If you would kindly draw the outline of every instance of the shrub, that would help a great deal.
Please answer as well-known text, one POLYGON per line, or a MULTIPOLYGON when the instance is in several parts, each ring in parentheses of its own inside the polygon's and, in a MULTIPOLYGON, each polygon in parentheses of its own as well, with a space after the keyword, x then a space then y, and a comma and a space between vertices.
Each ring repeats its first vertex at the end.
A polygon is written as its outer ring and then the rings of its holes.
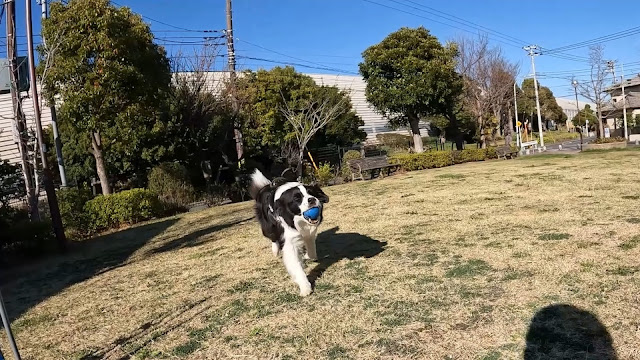
POLYGON ((21 209, 12 207, 8 207, 3 209, 0 215, 0 249, 0 263, 5 264, 12 263, 16 263, 23 259, 38 256, 50 250, 50 246, 55 243, 55 239, 50 221, 30 221, 27 209, 21 209))
POLYGON ((334 177, 334 173, 332 168, 329 163, 322 163, 315 172, 315 178, 318 183, 322 186, 326 186, 334 177))
POLYGON ((430 152, 425 152, 417 154, 402 154, 394 155, 391 159, 393 162, 400 165, 402 169, 409 171, 443 167, 453 165, 453 159, 451 151, 432 151, 430 152))
POLYGON ((497 153, 496 148, 490 147, 485 149, 467 149, 459 151, 437 151, 425 152, 417 154, 398 154, 391 157, 392 162, 400 165, 402 169, 409 171, 443 167, 462 163, 497 158, 497 153))
POLYGON ((619 142, 624 142, 626 138, 622 137, 610 137, 608 138, 597 138, 594 142, 594 144, 601 144, 619 142))
POLYGON ((197 199, 197 194, 195 189, 191 184, 187 170, 183 165, 176 163, 162 163, 151 170, 148 177, 148 189, 157 194, 160 199, 166 203, 183 208, 197 199))
POLYGON ((84 207, 87 218, 86 232, 93 233, 112 228, 116 228, 127 224, 131 224, 161 216, 165 213, 163 205, 155 193, 145 189, 131 189, 119 193, 97 197, 87 202, 84 207))
POLYGON ((61 217, 66 230, 77 231, 81 232, 86 226, 87 218, 84 209, 85 204, 92 198, 92 192, 87 188, 80 189, 76 188, 66 188, 57 191, 57 195, 61 217))
POLYGON ((403 148, 405 149, 411 147, 411 137, 406 135, 399 134, 393 133, 385 133, 383 134, 376 134, 376 138, 381 145, 390 147, 391 148, 403 148))
POLYGON ((348 165, 349 160, 359 159, 363 158, 360 152, 355 150, 348 150, 343 156, 341 170, 341 176, 342 176, 344 180, 350 180, 351 178, 352 173, 348 165))

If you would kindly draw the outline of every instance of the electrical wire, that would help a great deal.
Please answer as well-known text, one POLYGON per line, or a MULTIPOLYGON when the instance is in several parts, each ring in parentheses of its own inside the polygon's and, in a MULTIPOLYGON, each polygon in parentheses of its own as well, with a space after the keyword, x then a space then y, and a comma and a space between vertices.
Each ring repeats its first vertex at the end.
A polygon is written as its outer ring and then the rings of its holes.
POLYGON ((495 36, 514 43, 519 46, 521 46, 531 43, 503 33, 472 22, 454 15, 447 13, 411 0, 401 0, 407 3, 413 4, 419 7, 412 6, 402 3, 396 0, 387 0, 394 3, 420 11, 431 14, 432 15, 458 24, 472 28, 479 31, 489 33, 495 36))
MULTIPOLYGON (((400 12, 424 19, 444 25, 452 27, 472 34, 477 35, 475 32, 453 25, 443 22, 427 17, 423 16, 391 6, 370 0, 361 0, 363 1, 400 12)), ((512 47, 521 48, 521 45, 517 45, 513 43, 500 40, 488 36, 488 38, 494 41, 499 42, 512 47)))
POLYGON ((302 67, 315 69, 327 71, 333 71, 342 73, 346 74, 350 74, 357 75, 358 73, 352 71, 341 69, 319 66, 314 66, 303 64, 283 61, 271 59, 260 58, 248 56, 236 56, 240 59, 245 59, 258 61, 263 62, 280 64, 285 65, 302 67))
POLYGON ((597 44, 599 43, 612 41, 631 36, 638 34, 640 34, 640 25, 629 29, 606 35, 592 39, 563 46, 555 48, 548 50, 549 53, 553 53, 564 52, 585 47, 597 44))

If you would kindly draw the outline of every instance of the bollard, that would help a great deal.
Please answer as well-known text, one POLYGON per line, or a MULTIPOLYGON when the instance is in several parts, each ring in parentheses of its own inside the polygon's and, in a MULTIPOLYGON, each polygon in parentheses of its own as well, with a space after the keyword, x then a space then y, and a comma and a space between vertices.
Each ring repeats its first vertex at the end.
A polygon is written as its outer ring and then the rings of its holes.
POLYGON ((562 146, 561 143, 559 146, 559 150, 562 150, 562 146))

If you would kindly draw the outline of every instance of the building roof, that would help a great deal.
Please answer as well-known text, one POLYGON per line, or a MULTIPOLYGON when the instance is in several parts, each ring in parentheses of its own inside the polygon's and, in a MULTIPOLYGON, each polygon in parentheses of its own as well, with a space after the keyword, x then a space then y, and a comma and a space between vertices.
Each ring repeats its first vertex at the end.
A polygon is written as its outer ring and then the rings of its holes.
MULTIPOLYGON (((625 79, 624 84, 625 87, 637 86, 640 85, 640 74, 636 75, 636 76, 629 79, 625 79)), ((622 84, 620 83, 615 83, 615 84, 607 88, 605 91, 609 92, 618 89, 620 89, 622 84)))
MULTIPOLYGON (((627 110, 631 110, 640 108, 640 94, 632 93, 628 93, 626 96, 626 104, 627 110)), ((624 105, 622 101, 618 101, 614 102, 609 102, 602 107, 603 114, 605 112, 613 112, 622 111, 624 105)), ((604 117, 609 117, 608 115, 604 117)))
MULTIPOLYGON (((576 110, 576 103, 575 99, 561 98, 555 98, 556 101, 559 106, 564 110, 568 110, 572 111, 576 110)), ((578 106, 581 110, 582 109, 587 105, 591 105, 591 108, 595 108, 595 104, 578 100, 578 106)))

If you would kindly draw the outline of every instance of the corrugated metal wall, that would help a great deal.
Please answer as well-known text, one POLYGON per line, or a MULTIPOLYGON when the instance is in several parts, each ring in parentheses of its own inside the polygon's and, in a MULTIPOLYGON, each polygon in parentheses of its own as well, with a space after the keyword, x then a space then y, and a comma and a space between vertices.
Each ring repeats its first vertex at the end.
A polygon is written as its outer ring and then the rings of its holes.
MULTIPOLYGON (((355 111, 363 120, 365 124, 362 128, 367 134, 366 143, 377 143, 376 134, 393 132, 405 134, 409 134, 408 129, 401 129, 395 130, 389 127, 387 119, 375 111, 373 107, 366 100, 365 95, 366 83, 363 78, 359 76, 343 75, 311 74, 307 74, 319 85, 335 86, 342 90, 347 91, 350 95, 353 107, 355 111)), ((428 126, 426 122, 420 125, 422 136, 427 136, 427 132, 428 126)))
MULTIPOLYGON (((14 138, 14 126, 11 94, 0 94, 0 160, 8 160, 13 163, 18 163, 20 159, 18 148, 14 138)), ((23 107, 29 128, 35 130, 35 124, 33 110, 33 103, 31 97, 22 99, 23 107)), ((51 116, 50 109, 46 106, 41 106, 42 122, 44 128, 51 124, 51 116)), ((21 95, 26 96, 25 91, 21 95)))

